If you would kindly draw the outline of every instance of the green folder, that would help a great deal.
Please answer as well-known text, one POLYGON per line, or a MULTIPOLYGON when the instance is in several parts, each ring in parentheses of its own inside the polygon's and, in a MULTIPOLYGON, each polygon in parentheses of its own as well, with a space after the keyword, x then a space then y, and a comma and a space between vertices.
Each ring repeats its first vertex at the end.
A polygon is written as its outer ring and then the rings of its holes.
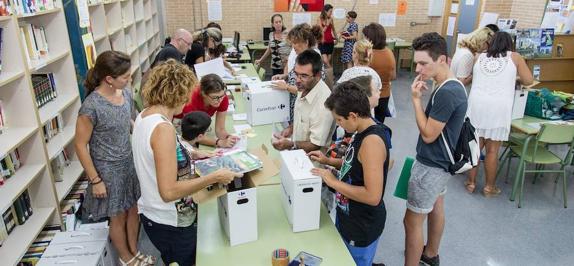
POLYGON ((412 167, 414 162, 414 158, 410 157, 406 157, 401 171, 400 176, 398 181, 393 195, 396 197, 407 200, 408 190, 408 183, 410 178, 411 172, 412 167))

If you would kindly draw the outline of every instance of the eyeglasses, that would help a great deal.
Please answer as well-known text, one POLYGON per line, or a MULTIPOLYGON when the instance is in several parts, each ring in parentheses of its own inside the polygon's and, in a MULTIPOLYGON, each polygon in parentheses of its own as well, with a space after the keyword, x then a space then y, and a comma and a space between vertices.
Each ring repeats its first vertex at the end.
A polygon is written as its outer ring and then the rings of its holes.
POLYGON ((222 100, 225 96, 225 94, 218 96, 210 96, 208 95, 209 98, 214 101, 218 101, 222 100))
POLYGON ((311 76, 307 74, 300 74, 294 71, 295 77, 298 79, 305 81, 311 78, 313 76, 311 76))

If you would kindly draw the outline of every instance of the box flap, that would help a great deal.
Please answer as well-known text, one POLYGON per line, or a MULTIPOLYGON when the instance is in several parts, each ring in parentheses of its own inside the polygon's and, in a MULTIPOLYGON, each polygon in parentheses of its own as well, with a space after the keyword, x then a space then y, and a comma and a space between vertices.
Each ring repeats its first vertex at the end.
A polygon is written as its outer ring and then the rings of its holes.
POLYGON ((194 201, 195 202, 200 204, 201 203, 206 202, 212 199, 215 199, 226 194, 227 193, 226 189, 222 186, 217 185, 219 184, 213 184, 213 189, 209 190, 205 188, 191 195, 194 201))
POLYGON ((279 173, 279 169, 275 164, 268 154, 268 149, 265 145, 261 145, 261 147, 253 149, 248 149, 248 152, 256 156, 262 161, 263 167, 257 170, 251 172, 247 174, 251 178, 254 185, 259 186, 270 178, 278 174, 279 173))
POLYGON ((296 180, 300 180, 316 178, 321 178, 314 175, 310 171, 315 167, 303 149, 296 150, 282 151, 281 150, 280 155, 282 162, 282 166, 285 166, 289 172, 292 179, 296 180))

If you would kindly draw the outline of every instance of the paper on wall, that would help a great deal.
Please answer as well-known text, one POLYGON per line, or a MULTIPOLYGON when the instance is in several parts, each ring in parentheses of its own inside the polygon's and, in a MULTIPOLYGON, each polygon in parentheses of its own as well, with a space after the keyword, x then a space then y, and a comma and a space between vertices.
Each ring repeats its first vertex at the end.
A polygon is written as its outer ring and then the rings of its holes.
POLYGON ((475 0, 466 0, 466 5, 471 5, 471 6, 475 4, 475 0))
POLYGON ((456 25, 456 16, 450 16, 448 20, 447 32, 447 36, 454 36, 454 32, 456 25))
POLYGON ((454 3, 451 6, 451 14, 456 14, 458 13, 459 5, 460 4, 454 3))
POLYGON ((379 4, 379 0, 369 0, 369 4, 374 5, 375 5, 379 4))
POLYGON ((335 8, 333 11, 333 15, 335 19, 344 19, 346 16, 346 10, 343 8, 335 8))
POLYGON ((379 16, 379 24, 380 24, 385 27, 394 27, 396 24, 396 13, 380 13, 379 16))
POLYGON ((307 23, 311 25, 311 13, 292 13, 292 16, 293 26, 304 23, 307 23))
POLYGON ((222 19, 222 5, 221 0, 208 0, 207 4, 208 8, 208 20, 211 21, 221 21, 222 19))
POLYGON ((496 13, 484 12, 479 24, 479 28, 481 28, 488 24, 497 24, 497 22, 499 14, 496 13))
POLYGON ((77 8, 79 17, 79 24, 80 28, 90 27, 90 19, 89 10, 87 2, 87 0, 76 0, 77 4, 77 8))

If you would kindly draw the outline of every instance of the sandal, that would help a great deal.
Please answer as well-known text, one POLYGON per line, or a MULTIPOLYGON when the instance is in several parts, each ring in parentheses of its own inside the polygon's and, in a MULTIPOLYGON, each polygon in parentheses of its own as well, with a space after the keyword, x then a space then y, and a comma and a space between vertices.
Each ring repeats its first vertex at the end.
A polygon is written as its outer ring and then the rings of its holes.
POLYGON ((138 260, 136 256, 133 256, 129 261, 125 262, 120 258, 119 259, 120 265, 123 266, 129 266, 127 265, 137 266, 142 265, 143 262, 139 260, 138 260), (135 264, 131 264, 135 262, 135 264))
POLYGON ((155 265, 157 261, 157 260, 154 256, 150 255, 143 254, 139 250, 135 256, 135 258, 136 258, 144 263, 148 265, 155 265))
POLYGON ((489 197, 494 197, 498 196, 501 192, 501 189, 497 187, 493 187, 492 189, 488 189, 485 187, 482 191, 483 195, 488 198, 489 197))
POLYGON ((472 193, 475 191, 476 185, 475 183, 472 183, 468 181, 466 181, 464 182, 465 190, 466 188, 467 192, 472 193))

